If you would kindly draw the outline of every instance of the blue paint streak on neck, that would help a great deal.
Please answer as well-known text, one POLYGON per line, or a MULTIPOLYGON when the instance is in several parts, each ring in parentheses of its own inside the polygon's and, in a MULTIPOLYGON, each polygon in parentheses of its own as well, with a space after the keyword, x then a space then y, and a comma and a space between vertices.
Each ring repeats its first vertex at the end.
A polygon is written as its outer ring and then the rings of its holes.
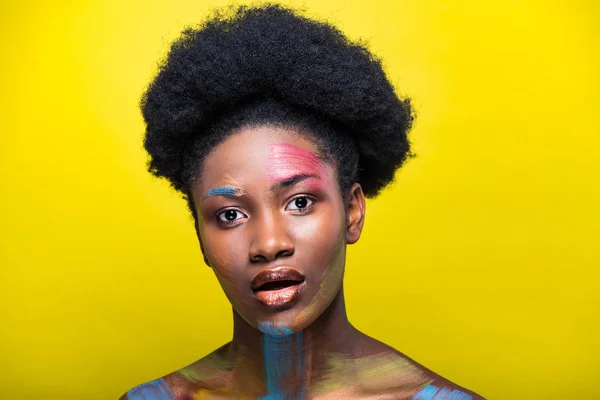
POLYGON ((175 398, 168 385, 164 379, 161 378, 156 380, 137 386, 128 391, 127 396, 128 400, 174 400, 175 398))
POLYGON ((264 333, 263 338, 263 356, 265 368, 265 376, 267 395, 261 398, 263 400, 292 400, 305 398, 305 387, 303 384, 298 392, 292 393, 285 389, 283 385, 285 380, 296 374, 297 379, 302 379, 302 375, 305 370, 305 364, 303 350, 303 340, 301 332, 295 333, 289 328, 281 326, 276 326, 271 323, 259 323, 259 329, 264 333))

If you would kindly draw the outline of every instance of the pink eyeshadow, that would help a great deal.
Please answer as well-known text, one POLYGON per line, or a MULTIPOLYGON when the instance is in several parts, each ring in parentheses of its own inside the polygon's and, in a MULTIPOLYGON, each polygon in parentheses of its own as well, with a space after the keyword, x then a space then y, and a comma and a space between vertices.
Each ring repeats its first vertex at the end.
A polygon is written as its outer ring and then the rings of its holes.
POLYGON ((268 177, 270 181, 283 181, 298 175, 307 174, 313 174, 322 177, 323 173, 323 162, 315 155, 309 151, 287 143, 278 143, 271 146, 270 157, 269 155, 268 177))
POLYGON ((323 186, 320 180, 312 179, 307 179, 305 182, 310 190, 315 191, 319 191, 323 189, 323 186))

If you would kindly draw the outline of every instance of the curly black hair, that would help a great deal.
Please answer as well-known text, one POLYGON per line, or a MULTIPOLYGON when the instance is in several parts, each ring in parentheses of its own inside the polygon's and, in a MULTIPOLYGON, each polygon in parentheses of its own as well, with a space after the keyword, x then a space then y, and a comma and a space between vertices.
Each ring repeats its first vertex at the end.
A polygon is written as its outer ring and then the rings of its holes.
POLYGON ((409 99, 399 97, 388 80, 379 59, 370 53, 364 44, 350 41, 335 26, 304 17, 298 12, 279 5, 268 4, 254 7, 239 7, 217 12, 197 28, 187 28, 174 43, 142 98, 141 107, 146 126, 145 147, 150 156, 149 171, 159 177, 164 177, 190 201, 190 189, 196 179, 200 178, 202 162, 210 151, 236 129, 251 125, 270 125, 300 128, 316 140, 323 157, 335 161, 342 194, 354 182, 360 183, 366 196, 372 197, 393 180, 395 172, 411 154, 407 134, 412 125, 414 114, 409 99))

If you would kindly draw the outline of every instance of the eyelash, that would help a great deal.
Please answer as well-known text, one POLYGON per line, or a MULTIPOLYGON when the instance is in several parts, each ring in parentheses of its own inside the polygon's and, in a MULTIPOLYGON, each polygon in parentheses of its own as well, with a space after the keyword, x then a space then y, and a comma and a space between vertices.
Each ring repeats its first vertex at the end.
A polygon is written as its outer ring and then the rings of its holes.
MULTIPOLYGON (((302 195, 292 198, 286 205, 286 211, 291 203, 301 198, 307 199, 310 203, 305 207, 292 210, 295 214, 303 214, 311 210, 314 206, 316 201, 313 197, 306 195, 302 195)), ((241 214, 247 218, 247 215, 239 210, 235 209, 226 209, 221 211, 216 214, 216 219, 218 223, 230 226, 238 223, 241 219, 230 220, 222 219, 221 218, 226 212, 230 211, 234 211, 241 214)))
POLYGON ((305 207, 300 209, 297 209, 291 210, 299 214, 301 214, 305 213, 309 211, 313 208, 316 201, 313 197, 306 195, 300 195, 293 198, 287 203, 286 208, 293 202, 294 202, 299 199, 303 198, 307 199, 310 203, 305 207))
POLYGON ((221 219, 221 216, 224 216, 226 212, 230 211, 234 211, 238 213, 239 214, 241 214, 247 218, 246 214, 236 209, 226 209, 221 211, 216 214, 216 219, 219 224, 229 225, 233 225, 237 223, 241 219, 229 220, 225 219, 221 219))

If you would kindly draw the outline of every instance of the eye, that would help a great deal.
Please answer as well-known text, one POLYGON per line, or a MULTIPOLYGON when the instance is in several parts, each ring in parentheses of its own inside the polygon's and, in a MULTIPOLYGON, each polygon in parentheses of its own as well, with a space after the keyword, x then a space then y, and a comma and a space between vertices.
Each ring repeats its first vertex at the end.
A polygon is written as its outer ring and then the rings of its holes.
POLYGON ((314 204, 314 200, 306 196, 301 196, 293 199, 287 204, 286 209, 291 211, 302 212, 309 210, 314 204))
POLYGON ((237 210, 232 209, 228 209, 220 212, 217 214, 217 218, 219 222, 225 224, 229 224, 227 225, 233 224, 242 219, 247 217, 245 214, 237 210))

